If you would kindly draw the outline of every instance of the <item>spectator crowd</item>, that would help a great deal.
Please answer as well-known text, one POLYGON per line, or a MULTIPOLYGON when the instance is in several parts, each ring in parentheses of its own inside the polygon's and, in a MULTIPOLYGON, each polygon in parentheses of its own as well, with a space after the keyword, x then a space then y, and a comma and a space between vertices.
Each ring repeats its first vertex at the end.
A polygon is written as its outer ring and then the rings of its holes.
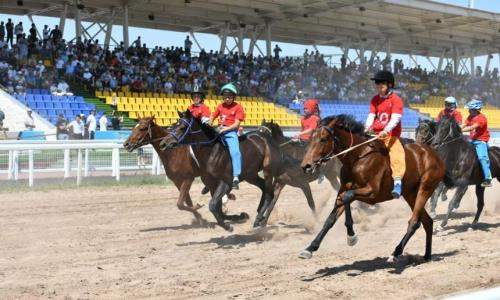
POLYGON ((450 64, 441 72, 424 70, 420 67, 410 68, 404 66, 401 60, 380 59, 377 55, 360 63, 352 62, 342 55, 338 65, 329 65, 318 51, 305 51, 302 57, 281 57, 282 49, 276 44, 273 57, 243 55, 236 52, 224 53, 202 50, 198 53, 191 52, 192 43, 188 35, 182 47, 155 47, 151 49, 138 37, 127 50, 122 44, 112 50, 104 47, 96 40, 78 39, 66 42, 57 26, 52 29, 45 25, 39 40, 36 25, 31 23, 29 31, 25 34, 22 21, 15 25, 9 18, 6 23, 0 22, 0 82, 11 94, 22 94, 29 88, 49 89, 55 95, 71 94, 69 83, 73 82, 90 90, 115 90, 125 89, 136 92, 190 93, 194 85, 202 86, 205 90, 216 94, 223 83, 232 82, 237 84, 242 95, 260 96, 277 101, 290 101, 301 91, 310 96, 322 99, 334 99, 354 101, 367 101, 373 93, 373 85, 369 79, 378 69, 390 69, 395 73, 397 86, 405 100, 412 102, 423 102, 432 94, 454 95, 458 99, 468 99, 473 95, 498 105, 499 82, 498 69, 484 73, 479 66, 475 71, 477 76, 473 77, 466 74, 454 76, 450 64), (417 88, 411 83, 418 83, 417 88))

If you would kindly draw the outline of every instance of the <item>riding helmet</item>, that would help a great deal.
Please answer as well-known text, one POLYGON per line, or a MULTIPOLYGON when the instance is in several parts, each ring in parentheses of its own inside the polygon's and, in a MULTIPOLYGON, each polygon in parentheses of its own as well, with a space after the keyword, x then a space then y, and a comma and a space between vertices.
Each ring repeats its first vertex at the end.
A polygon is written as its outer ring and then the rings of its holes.
POLYGON ((380 70, 382 71, 378 71, 374 76, 375 77, 370 78, 371 80, 383 82, 390 84, 392 84, 392 87, 394 87, 395 83, 394 74, 393 76, 392 72, 385 70, 380 70))
POLYGON ((226 91, 228 91, 235 95, 239 94, 238 93, 237 89, 235 85, 231 83, 227 83, 221 88, 221 92, 220 90, 221 95, 226 91))
POLYGON ((465 106, 466 109, 480 110, 482 107, 482 101, 475 99, 473 99, 469 101, 465 106))
POLYGON ((193 89, 191 95, 192 97, 196 94, 200 95, 203 101, 205 97, 205 93, 202 87, 197 84, 196 83, 193 87, 193 89))

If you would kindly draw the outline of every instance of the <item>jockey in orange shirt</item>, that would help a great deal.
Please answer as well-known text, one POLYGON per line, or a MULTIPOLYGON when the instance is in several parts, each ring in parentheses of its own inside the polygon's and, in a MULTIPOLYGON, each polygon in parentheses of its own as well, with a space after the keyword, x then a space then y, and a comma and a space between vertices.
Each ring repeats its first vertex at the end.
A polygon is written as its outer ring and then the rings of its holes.
POLYGON ((442 117, 453 117, 458 124, 462 124, 462 116, 460 112, 456 109, 457 107, 457 102, 455 98, 451 96, 446 98, 445 98, 444 102, 445 104, 445 108, 441 111, 439 113, 436 119, 438 121, 440 121, 442 117))

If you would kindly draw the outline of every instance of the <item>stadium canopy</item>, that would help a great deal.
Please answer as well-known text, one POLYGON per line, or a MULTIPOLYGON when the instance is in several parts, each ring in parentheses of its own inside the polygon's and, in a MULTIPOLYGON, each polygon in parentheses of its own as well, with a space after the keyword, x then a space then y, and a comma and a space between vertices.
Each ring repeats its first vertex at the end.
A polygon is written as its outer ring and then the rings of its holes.
POLYGON ((123 25, 123 39, 125 46, 129 45, 128 26, 189 32, 197 43, 194 33, 198 32, 218 34, 221 40, 220 50, 229 49, 226 44, 227 37, 234 37, 239 52, 253 52, 256 45, 255 40, 266 40, 266 49, 259 52, 271 55, 271 41, 315 45, 337 46, 344 50, 356 49, 359 59, 363 60, 365 51, 393 53, 434 57, 449 58, 454 60, 456 72, 461 59, 469 58, 473 70, 473 57, 483 55, 498 53, 500 46, 500 14, 425 0, 237 0, 131 0, 127 1, 115 0, 21 0, 17 1, 0 0, 0 8, 3 13, 32 16, 37 15, 60 17, 60 27, 64 27, 66 17, 75 19, 77 36, 92 37, 81 24, 83 20, 99 26, 101 32, 106 32, 105 44, 109 45, 111 40, 116 41, 111 35, 112 24, 123 25), (248 49, 243 49, 243 41, 246 37, 251 41, 248 49))

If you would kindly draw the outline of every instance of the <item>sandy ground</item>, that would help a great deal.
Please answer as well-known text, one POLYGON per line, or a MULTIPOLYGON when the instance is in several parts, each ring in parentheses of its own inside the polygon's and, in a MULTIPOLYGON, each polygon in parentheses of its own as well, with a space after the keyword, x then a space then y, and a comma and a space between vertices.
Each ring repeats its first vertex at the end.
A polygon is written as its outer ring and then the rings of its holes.
MULTIPOLYGON (((402 199, 384 203, 376 215, 355 214, 359 243, 353 247, 347 246, 343 217, 330 232, 319 250, 311 260, 300 260, 297 255, 313 238, 332 206, 328 184, 312 184, 318 205, 326 204, 320 214, 319 221, 315 222, 299 190, 287 187, 283 192, 267 232, 254 234, 251 229, 258 198, 257 189, 244 183, 236 193, 238 200, 229 203, 231 212, 247 211, 252 217, 250 222, 235 225, 235 232, 229 233, 220 228, 201 228, 191 225, 192 215, 178 211, 175 204, 177 193, 174 187, 90 189, 84 188, 77 190, 0 194, 0 298, 113 299, 140 298, 175 299, 323 299, 327 298, 356 299, 411 299, 432 298, 460 291, 500 285, 500 185, 497 181, 486 193, 487 204, 478 230, 467 231, 475 209, 474 191, 469 191, 445 233, 434 236, 433 261, 422 264, 424 248, 424 231, 420 229, 409 243, 399 264, 386 263, 387 259, 405 232, 410 210, 402 199)), ((196 202, 207 203, 207 197, 199 195, 202 186, 196 184, 191 193, 196 202)), ((205 205, 200 211, 210 222, 214 220, 205 205)), ((440 202, 438 212, 443 212, 447 204, 440 202)))

